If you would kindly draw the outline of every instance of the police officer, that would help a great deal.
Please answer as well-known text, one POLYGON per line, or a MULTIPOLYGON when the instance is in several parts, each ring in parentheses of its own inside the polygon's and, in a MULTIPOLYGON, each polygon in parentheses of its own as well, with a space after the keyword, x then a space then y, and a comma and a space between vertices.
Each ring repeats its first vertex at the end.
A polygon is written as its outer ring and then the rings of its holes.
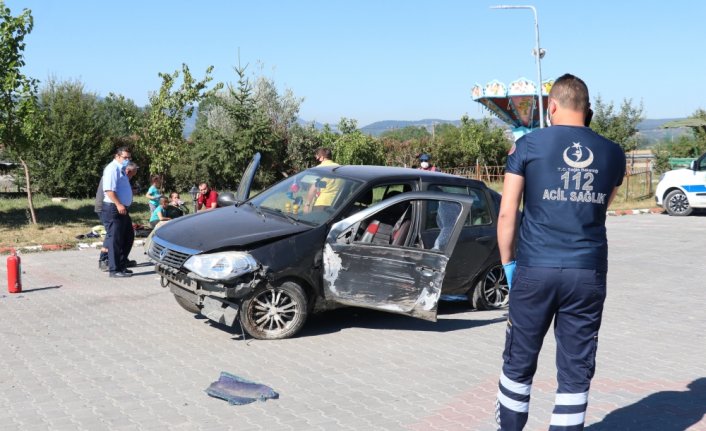
POLYGON ((501 257, 511 289, 503 363, 496 405, 496 418, 502 430, 521 430, 527 422, 532 381, 543 340, 550 324, 554 320, 558 388, 549 430, 583 430, 590 383, 594 374, 597 342, 606 290, 607 256, 606 211, 623 179, 626 165, 624 151, 616 144, 587 128, 591 113, 587 85, 575 76, 566 73, 555 81, 548 97, 548 116, 551 126, 528 134, 519 139, 509 152, 498 224, 498 239, 501 257), (516 244, 516 224, 520 201, 524 202, 516 244))

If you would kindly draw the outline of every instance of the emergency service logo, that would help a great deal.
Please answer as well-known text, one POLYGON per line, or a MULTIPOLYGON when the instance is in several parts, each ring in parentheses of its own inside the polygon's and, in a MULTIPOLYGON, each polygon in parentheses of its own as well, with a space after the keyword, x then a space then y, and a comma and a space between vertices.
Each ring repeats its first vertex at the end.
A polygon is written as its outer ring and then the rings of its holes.
POLYGON ((594 159, 594 156, 590 148, 581 146, 580 142, 573 142, 571 146, 566 148, 563 153, 563 159, 565 163, 569 166, 573 168, 580 169, 586 168, 591 165, 594 159), (588 153, 586 156, 584 153, 584 147, 588 153), (570 155, 569 153, 570 149, 574 151, 570 155), (570 158, 573 157, 574 159, 570 158))

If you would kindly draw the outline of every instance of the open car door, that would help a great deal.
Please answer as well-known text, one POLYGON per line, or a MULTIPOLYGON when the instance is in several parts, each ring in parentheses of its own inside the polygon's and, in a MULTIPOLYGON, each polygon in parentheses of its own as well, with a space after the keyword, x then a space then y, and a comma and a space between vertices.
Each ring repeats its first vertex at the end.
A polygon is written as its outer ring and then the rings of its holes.
POLYGON ((397 195, 359 212, 333 225, 329 232, 324 248, 324 294, 327 299, 344 304, 404 314, 436 322, 437 306, 447 265, 473 201, 467 196, 435 192, 410 192, 397 195), (438 205, 440 231, 438 237, 425 243, 420 234, 420 215, 426 206, 432 202, 438 205))
POLYGON ((241 179, 235 198, 237 203, 239 204, 247 200, 249 196, 254 177, 259 167, 260 162, 261 158, 261 155, 258 151, 253 157, 251 161, 245 171, 241 179))

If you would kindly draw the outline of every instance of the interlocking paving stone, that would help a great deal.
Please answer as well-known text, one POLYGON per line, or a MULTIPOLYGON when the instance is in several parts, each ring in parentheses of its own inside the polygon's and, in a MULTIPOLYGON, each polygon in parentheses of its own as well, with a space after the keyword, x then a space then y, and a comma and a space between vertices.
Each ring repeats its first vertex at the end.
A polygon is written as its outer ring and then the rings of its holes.
MULTIPOLYGON (((187 430, 341 430, 494 430, 494 401, 500 369, 506 311, 473 312, 463 304, 441 304, 438 323, 360 309, 341 309, 312 317, 298 338, 276 341, 242 340, 240 330, 213 325, 182 310, 148 265, 138 266, 132 279, 110 279, 96 267, 97 249, 22 254, 23 294, 0 293, 0 358, 0 430, 52 429, 187 430), (223 370, 270 386, 280 393, 280 399, 234 407, 203 392, 223 370)), ((591 389, 586 428, 591 431, 616 430, 706 429, 705 409, 706 401, 706 306, 705 283, 706 217, 701 215, 683 218, 649 214, 607 219, 610 250, 608 293, 598 351, 597 372, 591 389)), ((545 430, 552 412, 555 387, 554 338, 549 331, 533 387, 528 430, 545 430)), ((147 263, 140 247, 135 249, 131 258, 147 263)), ((6 265, 0 265, 0 280, 6 281, 6 265)))

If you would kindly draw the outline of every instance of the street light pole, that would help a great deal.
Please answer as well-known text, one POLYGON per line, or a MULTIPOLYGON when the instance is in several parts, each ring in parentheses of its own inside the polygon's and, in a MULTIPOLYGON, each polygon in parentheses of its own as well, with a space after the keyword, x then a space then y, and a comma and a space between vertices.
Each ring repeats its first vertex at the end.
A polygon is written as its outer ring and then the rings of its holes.
POLYGON ((544 56, 545 52, 540 46, 539 29, 537 12, 535 7, 531 5, 498 5, 496 6, 491 6, 491 9, 528 9, 532 10, 534 14, 536 45, 533 54, 536 58, 537 72, 539 81, 537 86, 537 90, 539 102, 539 120, 540 128, 544 128, 544 110, 542 92, 541 58, 544 56))

